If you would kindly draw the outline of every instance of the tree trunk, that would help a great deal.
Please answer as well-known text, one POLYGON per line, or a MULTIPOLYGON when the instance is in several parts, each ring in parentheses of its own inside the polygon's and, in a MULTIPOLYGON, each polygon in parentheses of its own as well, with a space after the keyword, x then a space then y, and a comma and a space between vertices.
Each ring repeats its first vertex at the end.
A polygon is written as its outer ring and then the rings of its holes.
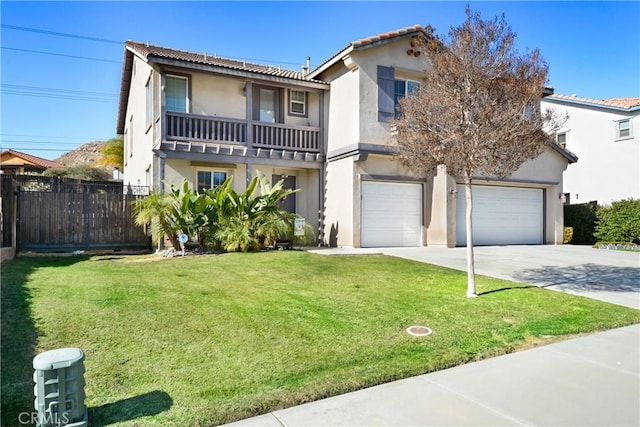
POLYGON ((475 274, 474 256, 473 247, 473 239, 472 216, 473 209, 471 180, 467 178, 464 183, 465 187, 466 205, 466 233, 467 255, 467 269, 468 283, 466 297, 471 298, 476 297, 475 274))

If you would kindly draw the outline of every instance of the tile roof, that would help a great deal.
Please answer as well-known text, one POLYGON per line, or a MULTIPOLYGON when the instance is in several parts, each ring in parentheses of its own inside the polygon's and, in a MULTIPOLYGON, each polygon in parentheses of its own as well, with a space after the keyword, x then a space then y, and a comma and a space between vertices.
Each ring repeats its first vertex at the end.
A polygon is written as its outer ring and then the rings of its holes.
POLYGON ((139 42, 127 41, 125 45, 127 49, 131 50, 146 59, 153 57, 176 60, 200 64, 216 66, 229 69, 243 71, 277 77, 309 82, 324 83, 320 81, 311 79, 301 72, 285 69, 279 66, 264 65, 217 56, 216 54, 198 53, 157 46, 139 42))
POLYGON ((350 44, 355 47, 359 47, 374 43, 380 41, 391 39, 402 36, 406 34, 410 34, 418 32, 423 31, 423 27, 420 25, 416 25, 407 27, 383 33, 378 34, 373 36, 360 39, 355 41, 350 44))
POLYGON ((393 40, 397 38, 418 33, 424 33, 426 34, 424 29, 421 25, 417 24, 415 25, 371 36, 359 39, 350 43, 342 49, 340 50, 314 69, 310 74, 312 75, 316 75, 338 60, 343 54, 351 49, 365 48, 375 44, 393 40))
POLYGON ((549 99, 564 100, 568 101, 598 105, 606 107, 611 107, 630 110, 640 106, 640 98, 636 97, 632 98, 615 98, 600 100, 581 97, 574 95, 568 95, 554 94, 546 98, 549 99))
POLYGON ((64 166, 56 162, 45 159, 35 156, 17 151, 12 149, 7 150, 3 151, 0 155, 9 154, 13 155, 29 162, 35 165, 40 166, 46 168, 60 168, 64 166))

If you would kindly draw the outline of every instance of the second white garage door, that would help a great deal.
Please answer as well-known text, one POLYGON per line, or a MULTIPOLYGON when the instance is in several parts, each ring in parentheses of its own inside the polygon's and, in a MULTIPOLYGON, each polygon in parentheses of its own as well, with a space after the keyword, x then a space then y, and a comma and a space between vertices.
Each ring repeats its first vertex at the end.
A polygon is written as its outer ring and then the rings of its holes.
MULTIPOLYGON (((473 185, 473 229, 474 245, 543 244, 543 189, 508 187, 473 185)), ((456 245, 461 246, 466 245, 466 204, 465 189, 463 185, 457 185, 456 222, 456 245)))
POLYGON ((361 219, 361 247, 370 247, 421 246, 422 242, 421 236, 422 210, 422 184, 406 183, 382 182, 362 181, 361 219))

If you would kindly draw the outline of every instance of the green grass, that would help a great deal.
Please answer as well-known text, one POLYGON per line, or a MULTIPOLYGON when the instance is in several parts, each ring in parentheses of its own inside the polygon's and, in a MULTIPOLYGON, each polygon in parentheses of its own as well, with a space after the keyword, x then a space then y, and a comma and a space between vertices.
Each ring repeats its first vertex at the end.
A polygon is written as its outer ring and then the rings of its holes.
POLYGON ((386 256, 320 256, 296 250, 250 254, 232 254, 164 259, 156 256, 20 257, 2 266, 2 425, 12 426, 21 411, 32 411, 31 359, 39 352, 67 346, 81 347, 86 355, 86 403, 89 408, 90 425, 214 425, 321 398, 522 349, 579 334, 640 322, 640 311, 539 288, 478 276, 479 299, 466 299, 466 273, 386 256), (415 324, 431 327, 434 335, 418 338, 409 336, 404 329, 415 324))

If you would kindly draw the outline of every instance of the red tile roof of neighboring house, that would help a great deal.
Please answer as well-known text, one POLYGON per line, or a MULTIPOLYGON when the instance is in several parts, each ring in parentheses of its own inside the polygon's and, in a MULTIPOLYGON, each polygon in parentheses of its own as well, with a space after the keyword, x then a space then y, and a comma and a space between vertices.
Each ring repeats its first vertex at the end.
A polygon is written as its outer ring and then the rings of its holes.
POLYGON ((611 107, 628 110, 640 107, 640 98, 635 97, 633 98, 615 98, 602 100, 580 97, 573 95, 566 95, 554 94, 546 98, 548 99, 565 100, 580 103, 592 104, 607 107, 611 107))
POLYGON ((56 162, 45 159, 35 156, 17 151, 12 149, 4 150, 0 155, 11 154, 35 165, 40 166, 46 168, 60 168, 64 166, 56 162))

